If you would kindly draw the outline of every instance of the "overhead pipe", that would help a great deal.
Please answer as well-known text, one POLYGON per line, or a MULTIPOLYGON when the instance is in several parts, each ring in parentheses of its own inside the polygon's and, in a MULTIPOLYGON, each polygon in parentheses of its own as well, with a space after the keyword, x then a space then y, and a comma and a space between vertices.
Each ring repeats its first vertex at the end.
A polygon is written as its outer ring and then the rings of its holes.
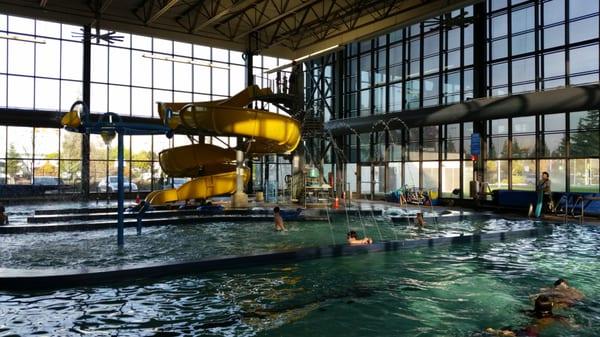
POLYGON ((475 121, 524 116, 596 109, 600 108, 600 84, 565 88, 539 92, 519 94, 509 96, 482 98, 444 106, 429 107, 416 110, 403 111, 371 116, 332 120, 325 124, 325 129, 335 135, 342 135, 375 131, 381 131, 387 128, 392 129, 400 129, 406 127, 416 127, 475 121))

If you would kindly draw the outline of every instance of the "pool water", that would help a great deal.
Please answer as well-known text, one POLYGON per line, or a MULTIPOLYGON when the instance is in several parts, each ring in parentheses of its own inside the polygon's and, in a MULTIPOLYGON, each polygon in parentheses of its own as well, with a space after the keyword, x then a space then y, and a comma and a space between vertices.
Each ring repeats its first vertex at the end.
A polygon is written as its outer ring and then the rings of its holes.
POLYGON ((335 216, 330 222, 286 222, 287 232, 275 232, 273 222, 254 222, 242 223, 224 222, 190 225, 175 225, 144 228, 141 236, 136 235, 135 229, 129 228, 125 231, 125 247, 119 250, 116 245, 116 229, 79 232, 55 232, 51 233, 9 234, 0 235, 0 268, 63 268, 102 267, 171 261, 178 261, 225 255, 244 255, 283 249, 320 246, 345 243, 348 230, 356 230, 361 238, 366 234, 376 241, 436 237, 483 231, 520 229, 535 226, 536 223, 529 221, 510 221, 501 219, 469 220, 454 222, 429 223, 424 229, 418 229, 414 225, 393 223, 384 217, 355 217, 335 216))
POLYGON ((486 327, 523 327, 532 320, 521 311, 533 307, 529 296, 559 277, 565 278, 587 296, 579 305, 556 312, 569 317, 572 326, 555 326, 543 331, 542 336, 577 336, 590 337, 600 335, 600 261, 598 257, 600 246, 600 229, 585 226, 565 225, 556 228, 551 235, 505 242, 418 249, 410 251, 375 253, 349 257, 329 258, 276 266, 234 270, 141 282, 41 292, 23 293, 0 292, 0 336, 43 334, 55 336, 81 335, 158 336, 419 336, 470 336, 486 327))

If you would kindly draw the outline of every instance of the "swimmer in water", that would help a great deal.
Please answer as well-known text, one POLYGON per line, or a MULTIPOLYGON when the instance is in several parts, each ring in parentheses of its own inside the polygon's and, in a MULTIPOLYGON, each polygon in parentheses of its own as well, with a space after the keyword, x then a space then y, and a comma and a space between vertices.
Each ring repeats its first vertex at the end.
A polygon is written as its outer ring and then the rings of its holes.
POLYGON ((274 214, 275 230, 278 231, 282 231, 286 230, 285 226, 284 225, 283 219, 280 213, 280 209, 279 207, 275 207, 274 210, 274 214))
POLYGON ((488 336, 513 337, 535 337, 540 336, 540 332, 556 323, 560 323, 567 326, 570 326, 568 319, 566 317, 554 314, 552 310, 553 308, 553 304, 549 297, 545 295, 540 295, 535 299, 534 310, 527 313, 535 319, 533 323, 524 328, 517 330, 512 330, 511 328, 507 327, 499 329, 487 328, 481 333, 476 333, 475 336, 488 337, 488 336))
POLYGON ((549 288, 541 288, 540 293, 534 296, 544 295, 548 297, 553 303, 554 308, 566 308, 571 306, 582 300, 584 296, 580 291, 575 288, 569 286, 566 280, 560 278, 554 282, 553 287, 549 288))
POLYGON ((534 323, 528 326, 516 336, 539 336, 541 331, 556 323, 560 323, 565 325, 569 325, 568 319, 563 316, 557 315, 553 313, 553 303, 547 295, 540 295, 535 299, 534 310, 529 313, 535 318, 534 323))
POLYGON ((424 227, 426 223, 424 219, 423 214, 422 212, 418 212, 416 215, 415 220, 416 225, 419 227, 424 227))
POLYGON ((356 231, 351 231, 347 233, 347 243, 351 245, 362 245, 369 244, 373 243, 372 239, 368 237, 366 237, 362 239, 358 239, 356 231))

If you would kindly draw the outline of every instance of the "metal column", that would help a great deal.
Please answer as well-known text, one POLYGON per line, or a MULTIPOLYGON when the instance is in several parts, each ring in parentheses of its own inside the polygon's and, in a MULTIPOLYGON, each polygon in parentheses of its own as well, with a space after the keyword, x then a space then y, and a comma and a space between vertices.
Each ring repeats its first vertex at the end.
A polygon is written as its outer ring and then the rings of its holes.
MULTIPOLYGON (((344 77, 346 73, 345 64, 344 51, 338 51, 336 55, 334 73, 334 110, 332 119, 339 119, 344 118, 343 113, 344 77)), ((343 137, 333 137, 330 133, 330 142, 332 142, 332 147, 334 155, 335 169, 335 185, 334 187, 336 192, 335 196, 339 196, 341 197, 345 189, 346 183, 346 179, 344 175, 344 167, 346 164, 343 159, 343 155, 341 153, 337 153, 337 150, 341 150, 344 143, 343 137)))
MULTIPOLYGON (((83 70, 82 99, 86 106, 90 106, 91 57, 91 27, 87 24, 84 28, 83 51, 83 70)), ((90 137, 89 133, 82 133, 81 150, 81 191, 83 200, 89 200, 90 190, 89 184, 90 180, 90 137)))
POLYGON ((486 59, 487 61, 486 52, 486 6, 485 2, 481 2, 474 5, 474 63, 474 72, 473 76, 474 82, 474 98, 486 97, 486 86, 487 76, 486 59))
POLYGON ((124 166, 124 148, 123 133, 119 129, 118 136, 118 220, 117 224, 118 228, 118 246, 120 247, 124 245, 124 180, 123 174, 124 166))
MULTIPOLYGON (((473 76, 474 82, 474 98, 479 98, 486 97, 487 93, 487 77, 486 54, 487 50, 486 45, 486 27, 487 23, 486 18, 486 2, 481 2, 474 5, 474 72, 473 76)), ((484 181, 484 166, 483 155, 485 154, 486 142, 486 123, 483 121, 477 121, 473 123, 473 132, 480 134, 480 143, 481 153, 474 163, 473 167, 474 179, 477 181, 484 181)), ((463 135, 467 137, 471 135, 463 135)))
MULTIPOLYGON (((246 60, 245 58, 246 82, 246 88, 254 84, 253 67, 253 53, 249 50, 245 52, 246 60)), ((248 182, 247 190, 251 193, 253 193, 255 188, 253 185, 253 181, 252 178, 254 174, 253 169, 254 171, 252 156, 249 156, 248 159, 249 172, 250 178, 248 182)), ((242 182, 243 185, 243 179, 242 182)))

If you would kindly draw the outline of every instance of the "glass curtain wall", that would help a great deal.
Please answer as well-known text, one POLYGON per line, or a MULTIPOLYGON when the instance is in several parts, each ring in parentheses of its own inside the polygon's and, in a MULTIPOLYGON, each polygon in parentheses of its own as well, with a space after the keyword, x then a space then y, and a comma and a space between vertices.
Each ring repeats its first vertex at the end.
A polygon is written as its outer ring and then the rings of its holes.
MULTIPOLYGON (((29 41, 6 39, 0 40, 0 107, 50 111, 60 115, 59 111, 67 111, 72 103, 82 97, 82 42, 72 37, 72 32, 79 32, 80 27, 4 15, 0 15, 0 34, 27 37, 29 41)), ((77 189, 81 183, 81 144, 81 136, 57 129, 7 126, 0 125, 0 184, 54 184, 68 184, 77 189)))
MULTIPOLYGON (((410 110, 465 101, 473 97, 473 25, 469 22, 463 25, 449 26, 443 23, 443 17, 436 17, 375 38, 348 45, 344 51, 343 100, 340 118, 358 117, 410 110)), ((486 88, 488 96, 499 96, 594 83, 600 79, 599 18, 600 0, 488 0, 486 20, 486 88)), ((560 114, 531 116, 487 121, 484 154, 484 177, 492 189, 510 189, 531 190, 543 170, 550 173, 554 191, 599 191, 599 156, 598 111, 571 111, 560 114)), ((473 179, 473 164, 470 151, 470 136, 473 132, 473 122, 427 127, 384 131, 387 157, 382 162, 374 157, 370 163, 362 153, 377 153, 380 144, 373 142, 370 151, 353 135, 346 136, 348 157, 362 167, 361 176, 367 175, 366 168, 373 162, 373 169, 382 165, 387 169, 386 192, 405 186, 439 190, 447 198, 457 192, 464 197, 469 197, 469 181, 473 179)), ((473 6, 448 13, 452 17, 473 17, 473 6)))
POLYGON ((599 46, 598 42, 599 32, 599 0, 502 1, 488 0, 488 34, 487 38, 488 50, 488 95, 495 96, 598 82, 599 46))
MULTIPOLYGON (((111 44, 92 41, 90 84, 91 92, 90 110, 94 113, 114 112, 124 116, 157 118, 156 102, 196 102, 227 98, 243 89, 245 81, 245 64, 242 53, 186 43, 117 32, 124 39, 111 44), (202 66, 196 63, 211 63, 219 67, 202 66)), ((0 40, 0 106, 19 109, 55 111, 57 116, 69 109, 74 101, 82 99, 83 77, 83 45, 79 37, 74 37, 74 33, 81 33, 81 27, 4 15, 0 15, 0 33, 33 38, 38 43, 4 39, 0 40)), ((59 129, 6 126, 0 125, 0 183, 13 184, 68 184, 78 189, 81 183, 81 135, 59 129)), ((157 155, 164 149, 191 143, 186 136, 177 135, 171 140, 163 136, 145 136, 125 137, 125 162, 126 184, 135 183, 140 190, 161 189, 168 186, 170 181, 161 171, 157 155)), ((90 192, 98 191, 98 183, 110 175, 116 175, 116 141, 108 147, 98 135, 92 135, 90 141, 90 192)), ((257 84, 267 86, 265 71, 289 61, 265 56, 254 56, 254 79, 257 84)), ((207 137, 202 141, 223 147, 234 147, 237 139, 228 137, 207 137)), ((277 170, 283 172, 289 171, 289 163, 281 163, 277 170)), ((278 108, 266 106, 271 111, 278 112, 278 108)))
MULTIPOLYGON (((441 16, 365 41, 349 44, 344 51, 343 99, 342 118, 359 117, 415 109, 461 101, 472 97, 473 85, 473 29, 471 25, 448 28, 440 24, 441 16)), ((361 167, 360 173, 362 184, 352 184, 364 194, 391 191, 404 186, 439 191, 442 184, 446 194, 460 188, 462 159, 468 159, 460 151, 461 123, 450 127, 450 136, 443 126, 438 126, 376 132, 370 134, 350 135, 346 137, 346 156, 350 163, 358 163, 361 167), (375 176, 375 188, 365 180, 375 176), (443 178, 447 170, 455 179, 443 178)), ((473 16, 473 7, 452 11, 453 16, 463 15, 468 18, 473 16)))
POLYGON ((492 189, 533 190, 542 172, 548 172, 552 181, 552 190, 556 192, 598 192, 598 166, 600 127, 597 110, 542 115, 537 117, 527 117, 494 120, 487 122, 492 133, 488 138, 489 148, 486 158, 486 178, 492 189), (502 128, 511 125, 511 129, 500 136, 502 128), (539 131, 535 132, 536 124, 539 131), (503 149, 498 152, 499 146, 503 149))
MULTIPOLYGON (((599 68, 598 20, 599 0, 506 1, 490 0, 488 4, 488 95, 495 96, 593 83, 597 83, 599 68)), ((488 126, 493 134, 488 134, 488 150, 486 165, 486 178, 492 188, 533 190, 535 182, 544 170, 550 173, 554 191, 598 191, 597 167, 598 157, 598 111, 583 111, 490 121, 488 126), (506 132, 501 135, 494 125, 504 125, 506 132), (582 143, 589 146, 585 152, 581 147, 582 143)))

